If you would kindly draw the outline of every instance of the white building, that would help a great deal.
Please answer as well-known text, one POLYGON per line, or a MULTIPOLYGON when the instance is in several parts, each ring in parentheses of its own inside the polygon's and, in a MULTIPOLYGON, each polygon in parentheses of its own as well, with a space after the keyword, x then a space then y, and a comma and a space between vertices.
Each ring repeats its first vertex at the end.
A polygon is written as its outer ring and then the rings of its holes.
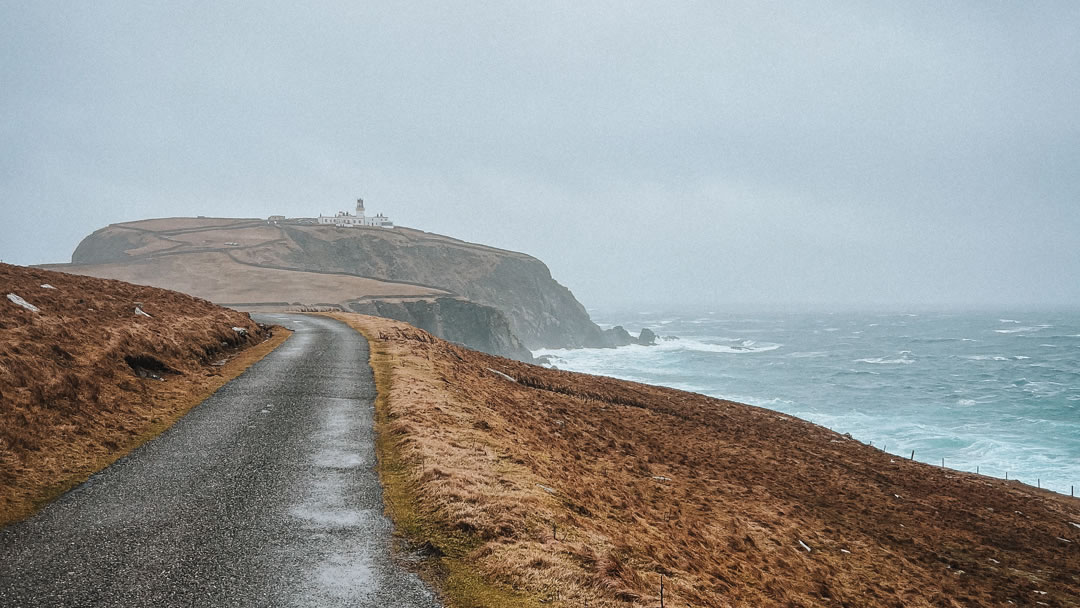
POLYGON ((320 215, 317 222, 321 225, 332 225, 342 227, 371 226, 389 228, 393 228, 394 224, 387 216, 380 214, 370 217, 365 215, 364 203, 362 198, 357 199, 355 215, 345 211, 340 211, 336 214, 332 216, 326 216, 320 215))

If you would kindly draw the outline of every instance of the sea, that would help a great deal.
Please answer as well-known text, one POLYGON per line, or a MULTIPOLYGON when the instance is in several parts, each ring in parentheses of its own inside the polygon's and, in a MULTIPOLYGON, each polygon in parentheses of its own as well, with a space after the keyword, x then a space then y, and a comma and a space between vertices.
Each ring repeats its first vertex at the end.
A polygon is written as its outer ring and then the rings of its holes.
POLYGON ((814 422, 904 458, 952 468, 1021 481, 1066 494, 1080 491, 1080 313, 805 313, 731 314, 720 311, 626 311, 596 309, 589 312, 601 327, 621 325, 634 334, 647 327, 662 337, 657 346, 632 345, 613 349, 555 349, 534 351, 535 356, 549 355, 550 365, 563 369, 671 387, 768 408, 814 422))

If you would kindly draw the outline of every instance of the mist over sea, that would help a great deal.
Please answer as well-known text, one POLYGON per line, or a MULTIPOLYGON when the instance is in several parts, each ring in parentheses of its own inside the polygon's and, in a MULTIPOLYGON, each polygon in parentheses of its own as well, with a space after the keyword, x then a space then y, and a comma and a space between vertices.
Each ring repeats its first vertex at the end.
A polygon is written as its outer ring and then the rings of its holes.
POLYGON ((591 315, 603 328, 621 324, 633 333, 646 326, 661 336, 678 336, 652 347, 634 345, 615 349, 541 350, 533 354, 552 356, 552 363, 561 369, 598 374, 681 389, 765 407, 803 418, 908 458, 914 449, 916 460, 974 472, 1019 480, 1068 494, 1072 484, 1080 488, 1080 313, 1002 314, 777 314, 735 315, 712 312, 685 313, 645 311, 590 310, 591 315))

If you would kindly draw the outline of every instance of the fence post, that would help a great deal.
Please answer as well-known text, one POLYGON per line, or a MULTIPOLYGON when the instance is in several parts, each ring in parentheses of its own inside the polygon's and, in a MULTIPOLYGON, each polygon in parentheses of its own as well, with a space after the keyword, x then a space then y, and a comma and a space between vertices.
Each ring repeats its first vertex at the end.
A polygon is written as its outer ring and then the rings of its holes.
POLYGON ((661 608, 664 608, 664 576, 665 575, 661 574, 661 587, 660 594, 661 608))
POLYGON ((913 460, 915 451, 913 449, 910 458, 910 460, 913 460))

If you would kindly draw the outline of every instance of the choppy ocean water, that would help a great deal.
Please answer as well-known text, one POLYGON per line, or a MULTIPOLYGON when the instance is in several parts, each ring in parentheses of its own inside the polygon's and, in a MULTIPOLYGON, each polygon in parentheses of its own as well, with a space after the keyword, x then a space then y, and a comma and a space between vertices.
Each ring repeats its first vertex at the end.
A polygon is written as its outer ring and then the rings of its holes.
POLYGON ((558 368, 667 386, 765 407, 803 418, 906 457, 914 450, 916 460, 974 472, 1019 480, 1068 494, 1074 484, 1080 492, 1080 313, 1038 314, 759 314, 624 312, 597 310, 589 312, 601 326, 622 325, 635 334, 644 326, 663 336, 678 336, 653 347, 633 346, 612 349, 540 350, 535 355, 550 355, 558 368))

